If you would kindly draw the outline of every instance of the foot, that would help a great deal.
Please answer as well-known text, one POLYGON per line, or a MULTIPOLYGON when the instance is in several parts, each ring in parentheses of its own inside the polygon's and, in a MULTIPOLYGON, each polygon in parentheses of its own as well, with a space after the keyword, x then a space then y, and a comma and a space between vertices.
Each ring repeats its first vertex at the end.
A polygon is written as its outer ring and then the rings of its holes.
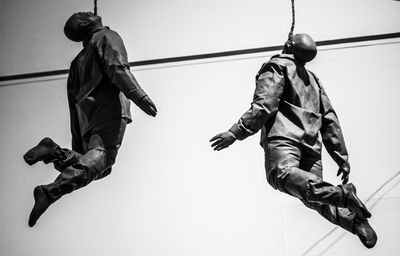
POLYGON ((354 232, 359 238, 365 247, 369 248, 369 249, 374 247, 377 241, 377 235, 373 229, 370 225, 367 219, 363 218, 358 218, 358 216, 355 220, 354 227, 354 232))
POLYGON ((30 227, 33 227, 36 223, 37 221, 40 217, 47 209, 53 202, 47 195, 45 191, 42 186, 37 186, 34 190, 34 197, 35 203, 33 208, 30 214, 29 221, 28 223, 30 227))
POLYGON ((367 208, 357 196, 356 193, 356 189, 354 185, 350 183, 345 185, 347 189, 346 204, 347 208, 348 208, 356 213, 359 217, 364 218, 369 218, 371 217, 371 213, 369 212, 367 208))
POLYGON ((23 157, 26 163, 30 165, 32 165, 39 161, 43 161, 46 163, 48 163, 57 158, 57 150, 59 147, 54 141, 47 137, 40 141, 38 145, 29 150, 23 157))

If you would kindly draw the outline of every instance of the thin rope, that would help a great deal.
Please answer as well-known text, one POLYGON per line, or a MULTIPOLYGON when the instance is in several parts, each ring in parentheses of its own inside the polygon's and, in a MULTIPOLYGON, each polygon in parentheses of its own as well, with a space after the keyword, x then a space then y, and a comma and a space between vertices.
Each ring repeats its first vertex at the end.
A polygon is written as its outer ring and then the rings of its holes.
POLYGON ((97 15, 97 0, 94 0, 94 14, 97 15))
POLYGON ((295 24, 295 5, 294 0, 291 0, 292 14, 292 21, 291 28, 289 33, 289 37, 291 37, 293 35, 295 24))

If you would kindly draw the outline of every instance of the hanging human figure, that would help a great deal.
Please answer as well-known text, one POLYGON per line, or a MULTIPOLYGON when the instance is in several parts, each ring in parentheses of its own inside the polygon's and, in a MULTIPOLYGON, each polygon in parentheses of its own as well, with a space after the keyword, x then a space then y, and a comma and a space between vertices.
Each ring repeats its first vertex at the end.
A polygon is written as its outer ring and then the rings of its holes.
POLYGON ((352 183, 347 184, 350 171, 350 165, 348 159, 348 154, 339 121, 324 88, 316 75, 305 68, 305 64, 313 59, 317 53, 316 45, 312 38, 306 34, 291 35, 284 45, 282 54, 275 55, 267 63, 263 64, 256 77, 256 87, 251 107, 227 132, 219 133, 210 140, 214 149, 218 151, 228 147, 237 140, 242 140, 256 133, 261 129, 261 139, 260 143, 265 152, 265 169, 268 182, 273 188, 298 198, 308 207, 315 210, 331 222, 358 236, 361 241, 367 248, 371 248, 376 244, 377 236, 367 220, 372 215, 357 196, 355 187, 352 183), (337 175, 342 177, 342 185, 335 186, 322 179, 322 168, 321 153, 322 143, 339 168, 337 175))
POLYGON ((45 138, 24 155, 24 160, 30 165, 34 164, 39 161, 46 163, 54 163, 54 168, 61 172, 54 182, 49 184, 35 187, 34 192, 35 203, 29 218, 29 226, 33 226, 48 207, 64 195, 87 185, 92 181, 103 178, 111 173, 111 168, 114 163, 125 132, 126 125, 131 122, 130 99, 147 114, 155 117, 157 113, 156 107, 150 98, 140 86, 130 71, 126 51, 122 40, 116 32, 107 27, 103 26, 101 17, 89 12, 80 12, 72 15, 65 24, 64 31, 66 37, 75 42, 83 42, 83 48, 72 62, 70 68, 67 85, 67 90, 72 138, 72 150, 61 147, 49 138, 45 138))

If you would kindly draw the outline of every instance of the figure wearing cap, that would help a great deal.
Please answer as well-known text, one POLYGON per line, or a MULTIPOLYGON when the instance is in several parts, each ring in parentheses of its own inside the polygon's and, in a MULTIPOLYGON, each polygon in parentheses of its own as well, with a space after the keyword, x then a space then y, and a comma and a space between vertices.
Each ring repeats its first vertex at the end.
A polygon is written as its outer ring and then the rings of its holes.
POLYGON ((140 86, 130 71, 126 51, 122 40, 117 33, 102 24, 101 17, 89 12, 80 12, 72 15, 65 24, 64 31, 66 37, 75 42, 83 42, 83 48, 72 62, 70 67, 67 85, 67 93, 69 106, 72 141, 72 149, 62 148, 51 139, 47 137, 40 141, 38 145, 29 150, 24 156, 24 160, 31 166, 41 160, 45 163, 54 163, 54 168, 60 172, 56 180, 50 184, 37 186, 34 190, 35 203, 29 218, 29 226, 34 226, 39 218, 48 208, 52 204, 66 194, 85 186, 94 180, 102 179, 110 173, 123 139, 126 125, 132 122, 130 107, 131 101, 147 114, 155 117, 157 113, 156 107, 148 95, 140 86))

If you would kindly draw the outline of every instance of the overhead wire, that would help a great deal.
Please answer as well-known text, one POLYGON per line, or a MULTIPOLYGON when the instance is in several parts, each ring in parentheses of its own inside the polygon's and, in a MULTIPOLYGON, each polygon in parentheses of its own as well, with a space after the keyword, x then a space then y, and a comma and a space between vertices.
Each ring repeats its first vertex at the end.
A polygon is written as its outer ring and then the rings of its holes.
MULTIPOLYGON (((220 53, 210 54, 204 58, 201 58, 186 56, 185 60, 184 57, 177 57, 169 59, 159 59, 140 61, 130 62, 130 67, 133 67, 137 71, 167 68, 200 64, 209 63, 223 62, 237 60, 251 59, 264 58, 268 56, 272 56, 273 52, 282 49, 282 46, 274 46, 266 48, 256 49, 240 50, 230 54, 222 54, 220 53), (260 54, 260 55, 245 57, 251 54, 260 54), (234 59, 222 59, 228 57, 232 58, 234 59), (236 56, 242 56, 240 57, 234 57, 236 56)), ((34 82, 59 80, 66 79, 68 74, 68 69, 58 70, 43 72, 6 76, 0 76, 0 87, 23 84, 28 84, 34 82)), ((399 40, 394 42, 380 42, 368 44, 354 45, 347 45, 332 47, 324 49, 320 49, 319 51, 331 51, 344 49, 357 48, 386 45, 400 44, 399 40)), ((336 45, 334 44, 326 44, 321 40, 321 45, 325 46, 336 45)), ((347 42, 341 42, 341 44, 346 44, 347 42)), ((397 36, 400 37, 400 32, 397 36)), ((361 40, 356 42, 362 42, 361 40)))

